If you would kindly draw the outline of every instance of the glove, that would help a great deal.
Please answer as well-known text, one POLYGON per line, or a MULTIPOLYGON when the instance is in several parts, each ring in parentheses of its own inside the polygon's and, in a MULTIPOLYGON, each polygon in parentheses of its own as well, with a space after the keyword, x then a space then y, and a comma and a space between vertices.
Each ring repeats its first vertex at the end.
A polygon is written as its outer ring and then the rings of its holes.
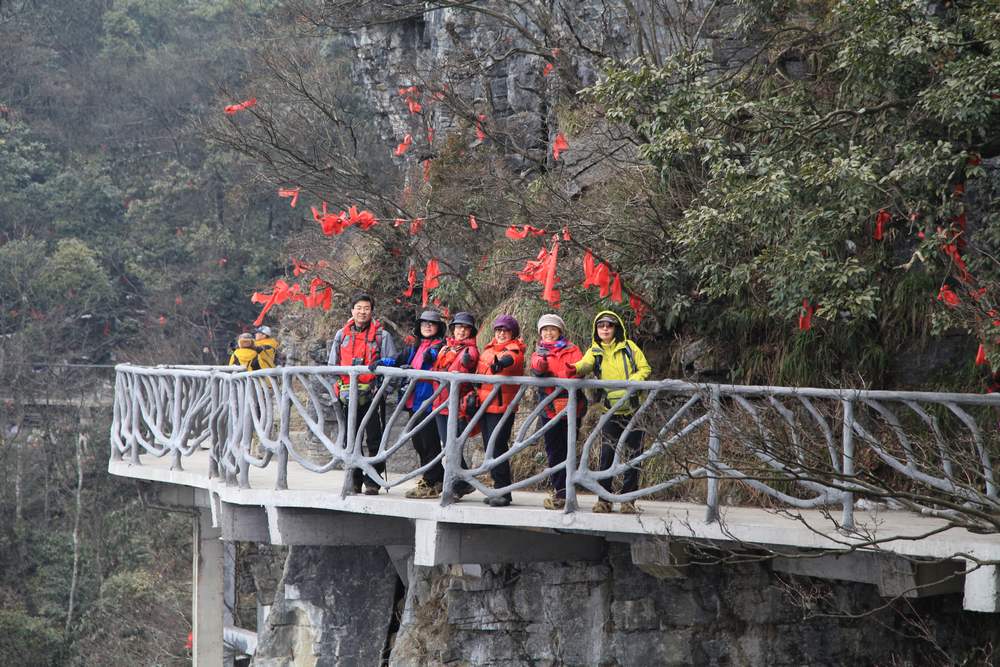
POLYGON ((504 369, 512 365, 514 361, 512 357, 508 355, 503 355, 494 359, 490 366, 491 373, 498 374, 504 369))
POLYGON ((549 350, 543 347, 540 346, 535 349, 535 354, 541 357, 547 357, 549 354, 549 350))
POLYGON ((375 359, 368 365, 368 369, 370 372, 374 372, 379 365, 381 365, 381 360, 379 359, 375 359))
POLYGON ((470 391, 466 396, 464 402, 464 410, 466 418, 470 418, 475 415, 480 406, 478 395, 475 391, 470 391))
POLYGON ((533 358, 532 363, 532 371, 539 375, 544 374, 549 372, 549 365, 545 355, 538 355, 533 358))
POLYGON ((462 353, 460 362, 462 367, 466 370, 473 370, 474 366, 472 356, 467 347, 462 353))

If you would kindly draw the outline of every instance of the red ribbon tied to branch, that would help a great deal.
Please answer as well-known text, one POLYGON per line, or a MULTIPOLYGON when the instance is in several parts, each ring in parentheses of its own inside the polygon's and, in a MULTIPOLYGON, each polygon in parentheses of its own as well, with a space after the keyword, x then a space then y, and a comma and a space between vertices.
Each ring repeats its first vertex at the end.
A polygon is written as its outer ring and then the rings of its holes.
POLYGON ((644 315, 650 310, 639 296, 633 293, 629 293, 629 304, 635 314, 634 325, 637 327, 641 325, 644 315))
POLYGON ((413 143, 413 139, 411 134, 407 133, 404 137, 403 141, 397 145, 397 146, 393 154, 397 157, 401 157, 406 153, 413 143))
POLYGON ((429 298, 429 290, 439 287, 439 282, 438 278, 440 274, 438 259, 432 259, 428 261, 424 274, 422 297, 422 306, 426 308, 429 298))
POLYGON ((802 306, 802 310, 799 316, 798 323, 798 329, 801 331, 809 331, 812 327, 812 317, 817 306, 810 304, 809 299, 803 299, 802 306))
POLYGON ((559 160, 562 152, 569 149, 569 145, 564 135, 561 132, 557 134, 553 143, 552 151, 554 160, 559 160))
POLYGON ((977 366, 988 365, 988 361, 985 349, 983 344, 979 344, 975 360, 975 365, 977 366))
POLYGON ((516 225, 509 226, 504 234, 511 240, 521 240, 527 237, 529 234, 535 236, 542 236, 547 233, 545 230, 534 227, 530 225, 522 225, 520 231, 516 225))
POLYGON ((407 289, 403 291, 403 295, 408 298, 413 296, 413 294, 417 278, 416 268, 411 266, 408 272, 407 279, 408 285, 407 289))
POLYGON ((478 229, 478 224, 476 219, 474 215, 470 214, 469 217, 469 224, 471 229, 476 230, 478 229))
POLYGON ((880 241, 884 239, 884 225, 888 224, 891 220, 891 215, 884 209, 880 209, 877 214, 875 220, 875 228, 873 236, 874 239, 880 241))
POLYGON ((291 201, 290 204, 291 208, 295 208, 299 196, 300 190, 299 188, 280 188, 278 191, 278 196, 282 198, 287 198, 291 197, 291 201))
POLYGON ((951 309, 959 305, 960 301, 959 296, 946 284, 942 285, 937 296, 937 300, 942 302, 951 309))
POLYGON ((486 137, 482 124, 488 117, 484 114, 479 114, 476 121, 475 126, 475 131, 477 139, 479 142, 485 141, 486 137))
POLYGON ((224 108, 224 113, 228 115, 232 115, 256 105, 257 101, 256 98, 251 98, 239 103, 228 105, 224 108))
POLYGON ((558 236, 554 236, 551 251, 542 246, 535 260, 528 260, 523 268, 517 275, 524 282, 540 282, 543 286, 542 298, 554 307, 559 308, 560 292, 554 287, 558 281, 556 274, 559 243, 558 236))

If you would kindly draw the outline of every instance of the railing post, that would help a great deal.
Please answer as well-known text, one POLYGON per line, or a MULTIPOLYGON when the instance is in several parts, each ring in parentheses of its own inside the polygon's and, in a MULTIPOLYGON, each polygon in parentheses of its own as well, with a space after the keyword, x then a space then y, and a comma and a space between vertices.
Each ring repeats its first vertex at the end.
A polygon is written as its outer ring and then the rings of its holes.
POLYGON ((220 450, 220 437, 219 422, 221 410, 220 407, 220 384, 221 380, 213 373, 208 379, 210 386, 210 401, 209 416, 208 421, 210 446, 209 477, 211 479, 219 477, 219 471, 218 454, 220 450))
MULTIPOLYGON (((844 399, 842 403, 843 407, 843 430, 842 437, 843 455, 842 472, 845 484, 854 474, 854 442, 853 438, 854 422, 854 404, 852 399, 844 399)), ((841 527, 845 530, 854 530, 854 495, 852 491, 845 490, 842 494, 842 512, 841 527)))
POLYGON ((242 399, 239 403, 241 407, 240 418, 240 433, 238 450, 239 458, 237 462, 239 471, 238 484, 241 489, 249 488, 249 469, 250 465, 247 456, 252 443, 253 429, 250 401, 252 400, 253 393, 251 389, 253 379, 243 377, 241 384, 242 399))
POLYGON ((131 411, 129 429, 131 434, 130 453, 130 465, 140 465, 138 435, 140 410, 139 405, 139 382, 134 375, 131 380, 131 411))
POLYGON ((719 521, 719 473, 716 464, 720 461, 721 443, 719 433, 719 421, 721 406, 719 385, 712 385, 709 408, 709 431, 708 454, 708 466, 709 472, 706 503, 706 523, 713 523, 719 521))
POLYGON ((568 394, 566 411, 567 427, 567 433, 565 465, 565 513, 575 512, 578 507, 577 495, 575 490, 574 475, 576 468, 577 416, 577 391, 574 386, 567 389, 568 394))
POLYGON ((458 440, 458 426, 460 415, 459 391, 461 384, 455 380, 450 380, 449 385, 447 425, 446 429, 444 450, 445 454, 443 464, 444 473, 441 506, 447 506, 456 501, 453 492, 461 463, 462 455, 458 440))
POLYGON ((115 381, 115 390, 113 398, 113 417, 111 429, 111 461, 116 462, 122 460, 122 453, 119 447, 121 440, 122 418, 122 404, 125 399, 124 392, 124 385, 121 371, 116 370, 115 381))
POLYGON ((181 450, 182 444, 179 429, 181 421, 181 411, 182 389, 183 385, 181 376, 179 374, 174 376, 173 399, 173 403, 171 411, 171 432, 169 441, 173 444, 171 456, 172 455, 171 470, 182 470, 181 459, 181 450))
POLYGON ((358 373, 349 370, 349 382, 347 408, 347 422, 345 438, 345 452, 347 456, 347 463, 345 467, 345 477, 342 490, 342 498, 353 492, 353 470, 357 468, 356 459, 361 453, 363 443, 356 437, 357 423, 357 406, 359 393, 358 386, 358 373))
POLYGON ((287 480, 288 472, 288 453, 286 447, 286 436, 289 430, 290 414, 290 400, 289 395, 290 389, 288 380, 287 371, 283 371, 281 377, 280 410, 278 435, 276 490, 286 490, 288 486, 287 480))

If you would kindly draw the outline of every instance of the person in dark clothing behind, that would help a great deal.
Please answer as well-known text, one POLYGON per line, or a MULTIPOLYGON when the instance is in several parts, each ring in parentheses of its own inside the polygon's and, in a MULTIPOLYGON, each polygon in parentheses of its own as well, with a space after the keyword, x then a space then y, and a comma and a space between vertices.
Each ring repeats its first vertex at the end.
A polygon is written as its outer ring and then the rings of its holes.
MULTIPOLYGON (((436 310, 425 310, 419 317, 414 332, 414 342, 405 348, 402 353, 395 357, 377 359, 368 366, 372 372, 380 365, 429 370, 433 367, 444 344, 444 320, 436 310)), ((434 460, 441 452, 441 443, 435 423, 433 419, 413 434, 412 441, 422 467, 434 460)), ((417 486, 405 494, 407 498, 435 498, 440 496, 444 474, 443 466, 439 461, 429 468, 418 482, 417 486)), ((429 399, 433 395, 434 385, 431 380, 417 380, 404 406, 413 415, 424 418, 432 411, 432 404, 429 399)))
MULTIPOLYGON (((373 316, 374 300, 368 294, 360 293, 351 298, 351 317, 342 329, 338 330, 332 342, 328 360, 328 365, 341 366, 367 366, 379 358, 395 357, 397 353, 392 337, 373 316)), ((368 457, 377 454, 385 426, 385 402, 380 400, 366 426, 364 440, 368 457)), ((369 407, 377 388, 377 376, 370 374, 358 375, 358 424, 369 407)), ((365 495, 378 495, 379 485, 375 480, 363 474, 360 469, 354 468, 352 472, 354 493, 360 493, 363 483, 365 495)), ((346 408, 349 400, 349 375, 341 375, 335 387, 336 396, 346 408)), ((375 465, 375 471, 384 477, 385 463, 375 465)))

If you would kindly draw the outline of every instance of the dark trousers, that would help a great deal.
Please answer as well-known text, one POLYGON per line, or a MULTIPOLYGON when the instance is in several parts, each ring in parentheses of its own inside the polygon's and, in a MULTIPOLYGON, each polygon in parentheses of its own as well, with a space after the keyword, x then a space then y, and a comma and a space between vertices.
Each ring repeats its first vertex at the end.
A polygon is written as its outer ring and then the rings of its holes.
MULTIPOLYGON (((412 442, 417 454, 421 467, 431 462, 441 453, 442 447, 435 419, 432 419, 412 436, 412 442)), ((439 461, 424 472, 423 479, 427 484, 434 486, 442 483, 444 475, 443 465, 439 461)))
MULTIPOLYGON (((365 428, 363 449, 370 457, 378 453, 384 430, 386 410, 385 401, 381 400, 375 410, 365 428)), ((352 473, 352 479, 355 492, 361 491, 362 483, 369 488, 380 488, 376 481, 363 473, 360 468, 353 468, 352 473)), ((369 403, 359 403, 357 417, 359 425, 370 407, 369 403)), ((374 464, 374 468, 384 480, 385 462, 374 464)))
MULTIPOLYGON (((437 433, 441 443, 446 443, 447 439, 447 424, 448 416, 439 414, 435 417, 437 433)), ((460 493, 468 493, 472 491, 471 485, 466 482, 461 482, 453 488, 460 493)), ((461 434, 467 426, 468 422, 460 418, 457 425, 457 435, 461 434)), ((468 469, 468 465, 464 457, 464 451, 462 451, 460 463, 462 469, 468 469)), ((443 466, 442 468, 442 480, 443 478, 443 466)))
MULTIPOLYGON (((607 470, 612 465, 618 440, 628 424, 632 415, 614 415, 605 425, 602 430, 602 445, 600 459, 600 470, 607 470)), ((643 430, 632 430, 626 437, 621 452, 620 461, 625 462, 639 454, 641 450, 643 438, 645 434, 643 430)), ((637 490, 640 472, 640 467, 630 467, 625 473, 621 493, 627 493, 637 490)), ((609 492, 613 492, 613 484, 614 478, 608 478, 600 481, 601 486, 609 492)))
MULTIPOLYGON (((549 468, 565 462, 567 454, 568 421, 565 417, 561 417, 543 435, 546 454, 549 468)), ((549 478, 557 498, 565 498, 566 486, 566 475, 565 468, 552 473, 549 478)), ((543 418, 540 422, 540 427, 544 427, 550 421, 543 418)))
MULTIPOLYGON (((485 413, 482 417, 480 423, 484 448, 488 446, 489 441, 495 431, 497 435, 493 453, 494 458, 501 456, 508 451, 513 424, 513 415, 508 419, 503 426, 499 427, 500 420, 504 417, 504 413, 485 413)), ((509 461, 505 461, 494 466, 489 472, 496 488, 506 486, 511 483, 511 470, 509 461)))

